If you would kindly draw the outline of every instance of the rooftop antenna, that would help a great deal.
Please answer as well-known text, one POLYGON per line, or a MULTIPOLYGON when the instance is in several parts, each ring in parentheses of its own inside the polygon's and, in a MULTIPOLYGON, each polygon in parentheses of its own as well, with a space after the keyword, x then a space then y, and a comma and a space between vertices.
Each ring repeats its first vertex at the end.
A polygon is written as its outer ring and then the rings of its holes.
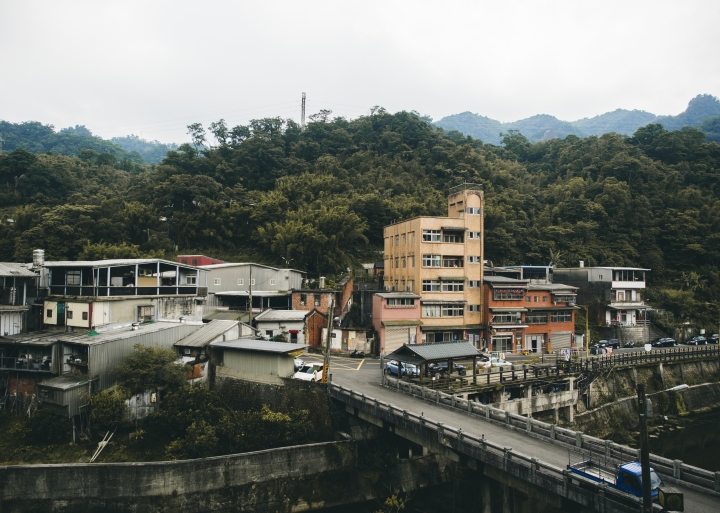
MULTIPOLYGON (((304 130, 305 128, 305 124, 306 102, 306 94, 304 91, 302 94, 301 121, 301 130, 305 131, 304 130)), ((0 147, 1 149, 1 145, 0 143, 0 147)))

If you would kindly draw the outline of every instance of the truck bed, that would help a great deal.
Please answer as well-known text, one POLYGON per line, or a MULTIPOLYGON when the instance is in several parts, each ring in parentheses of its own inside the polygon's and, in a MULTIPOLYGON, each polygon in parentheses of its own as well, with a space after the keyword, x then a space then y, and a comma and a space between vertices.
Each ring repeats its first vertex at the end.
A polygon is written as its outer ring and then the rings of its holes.
POLYGON ((603 481, 609 484, 616 485, 616 471, 609 467, 602 465, 591 460, 590 460, 570 465, 570 470, 596 481, 603 481))

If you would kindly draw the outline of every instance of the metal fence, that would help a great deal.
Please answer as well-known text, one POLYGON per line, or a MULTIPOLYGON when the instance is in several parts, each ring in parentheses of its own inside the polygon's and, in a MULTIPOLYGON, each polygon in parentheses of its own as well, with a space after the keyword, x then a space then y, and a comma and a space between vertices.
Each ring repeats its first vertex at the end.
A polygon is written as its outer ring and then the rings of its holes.
MULTIPOLYGON (((517 452, 512 448, 496 444, 477 436, 465 433, 461 430, 428 419, 423 416, 364 395, 342 386, 332 384, 328 387, 330 396, 377 418, 384 420, 425 439, 442 445, 499 469, 518 478, 582 505, 592 511, 603 512, 639 512, 642 506, 642 499, 572 473, 566 469, 542 462, 535 458, 517 452)), ((541 423, 491 408, 485 410, 485 414, 497 421, 497 416, 502 415, 502 421, 517 427, 526 427, 528 420, 536 423, 536 430, 542 429, 551 430, 552 425, 541 423), (522 419, 522 425, 517 424, 522 419)), ((453 401, 452 396, 438 392, 438 401, 453 401)), ((661 506, 654 504, 653 511, 662 511, 661 506)), ((569 436, 560 431, 559 436, 569 436)), ((412 387, 417 385, 403 383, 412 387)), ((472 411, 472 404, 468 408, 472 411)))

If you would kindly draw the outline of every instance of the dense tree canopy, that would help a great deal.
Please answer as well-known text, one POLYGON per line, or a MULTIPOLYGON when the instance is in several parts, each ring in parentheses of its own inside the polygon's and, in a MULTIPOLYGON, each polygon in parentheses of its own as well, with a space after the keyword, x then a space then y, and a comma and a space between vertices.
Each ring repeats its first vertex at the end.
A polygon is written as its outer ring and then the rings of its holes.
POLYGON ((659 125, 645 125, 630 137, 613 133, 582 138, 572 135, 534 144, 517 131, 508 131, 497 147, 455 132, 443 133, 413 112, 390 113, 376 107, 371 114, 351 121, 322 112, 302 130, 294 121, 272 118, 251 121, 247 126, 228 127, 222 119, 205 129, 199 124, 189 126, 192 142, 171 150, 159 165, 131 171, 97 152, 82 151, 77 158, 31 153, 20 148, 0 156, 1 260, 29 261, 33 248, 44 248, 48 259, 122 255, 155 255, 197 251, 232 260, 254 259, 272 265, 288 264, 308 272, 310 277, 338 274, 362 261, 382 260, 382 226, 419 215, 445 215, 447 189, 464 181, 482 184, 486 192, 485 257, 497 264, 576 265, 579 260, 592 264, 651 267, 650 280, 657 287, 681 288, 677 281, 683 272, 696 272, 705 281, 702 290, 692 291, 702 303, 720 301, 720 146, 692 127, 670 132, 659 125))

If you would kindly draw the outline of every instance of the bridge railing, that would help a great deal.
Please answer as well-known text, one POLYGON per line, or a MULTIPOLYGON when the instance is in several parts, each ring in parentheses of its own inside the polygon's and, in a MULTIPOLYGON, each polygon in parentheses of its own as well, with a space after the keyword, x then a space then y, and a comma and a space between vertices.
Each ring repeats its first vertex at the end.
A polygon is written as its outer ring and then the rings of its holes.
MULTIPOLYGON (((632 495, 571 473, 567 470, 515 451, 510 447, 499 445, 487 440, 482 436, 478 437, 409 411, 398 408, 393 405, 364 395, 342 386, 331 384, 328 391, 332 397, 375 417, 392 423, 396 426, 419 435, 504 471, 519 478, 577 502, 595 511, 618 511, 638 512, 643 501, 632 495)), ((500 411, 503 418, 513 423, 517 421, 516 416, 508 417, 507 412, 490 408, 489 415, 498 417, 500 411)), ((654 504, 654 511, 662 511, 658 504, 654 504)), ((445 401, 446 396, 439 399, 445 401)))
MULTIPOLYGON (((610 441, 590 436, 581 432, 565 428, 513 413, 438 390, 420 386, 414 383, 391 378, 386 378, 390 388, 448 407, 482 417, 488 421, 525 431, 533 437, 554 441, 579 450, 588 452, 594 457, 619 463, 640 460, 639 449, 635 449, 610 441)), ((651 464, 658 473, 672 482, 676 481, 703 491, 720 492, 720 472, 714 472, 686 464, 678 460, 671 460, 651 453, 650 460, 651 464)))
POLYGON ((720 346, 716 345, 691 348, 687 347, 664 349, 654 349, 648 352, 642 351, 623 353, 573 360, 567 362, 559 360, 558 364, 564 373, 575 372, 588 372, 604 370, 617 366, 632 366, 653 363, 669 363, 678 361, 708 358, 720 358, 720 346))

